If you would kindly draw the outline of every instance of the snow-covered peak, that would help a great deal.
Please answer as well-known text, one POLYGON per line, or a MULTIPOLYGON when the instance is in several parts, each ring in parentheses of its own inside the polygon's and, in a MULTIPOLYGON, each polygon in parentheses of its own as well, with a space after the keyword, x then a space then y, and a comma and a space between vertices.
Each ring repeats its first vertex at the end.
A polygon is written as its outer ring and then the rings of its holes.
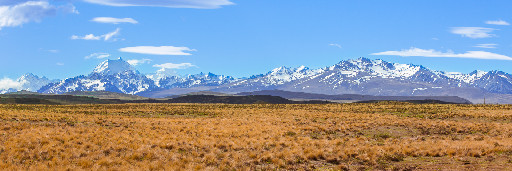
POLYGON ((310 71, 311 70, 307 67, 303 65, 300 66, 296 68, 292 68, 294 69, 288 67, 282 66, 283 67, 276 68, 267 73, 268 76, 286 75, 295 75, 299 74, 302 75, 310 71))
POLYGON ((119 73, 122 73, 127 71, 131 71, 136 72, 136 71, 132 65, 125 61, 121 58, 120 58, 116 60, 107 60, 101 63, 94 69, 93 73, 97 73, 103 75, 111 75, 119 73))
POLYGON ((202 73, 192 75, 188 75, 187 79, 188 78, 199 79, 209 79, 207 80, 216 79, 222 80, 225 79, 232 79, 232 77, 223 75, 217 75, 210 72, 209 73, 205 73, 201 72, 202 73))
POLYGON ((462 82, 469 83, 473 83, 488 73, 488 72, 483 71, 479 70, 476 70, 468 74, 464 74, 459 72, 448 72, 443 75, 448 76, 446 77, 451 78, 462 82))
POLYGON ((476 70, 472 72, 468 75, 473 75, 477 77, 478 78, 480 78, 489 72, 478 70, 476 70))
POLYGON ((4 89, 0 90, 0 94, 10 92, 25 90, 28 91, 32 91, 34 92, 38 90, 45 85, 51 83, 51 82, 55 82, 58 80, 49 80, 48 78, 44 77, 39 77, 31 73, 27 73, 18 78, 16 81, 12 80, 8 82, 11 86, 8 90, 4 89))
POLYGON ((371 59, 363 57, 362 57, 355 59, 351 59, 347 60, 348 62, 355 63, 371 63, 372 61, 371 59))
POLYGON ((353 65, 358 67, 359 68, 363 68, 368 65, 371 64, 372 64, 373 61, 372 60, 367 58, 361 57, 362 58, 354 59, 350 59, 345 62, 343 61, 339 63, 341 64, 345 64, 345 66, 348 62, 349 63, 353 65))
POLYGON ((368 74, 372 77, 393 78, 407 78, 412 76, 418 72, 421 68, 421 66, 411 65, 408 64, 390 63, 379 59, 373 60, 366 58, 360 58, 356 59, 353 59, 342 61, 337 64, 325 69, 328 70, 338 70, 343 74, 347 74, 351 76, 351 77, 357 75, 357 73, 363 72, 368 74))
POLYGON ((276 68, 264 75, 252 76, 251 78, 256 80, 250 81, 253 82, 259 82, 263 84, 264 85, 278 85, 287 83, 296 80, 315 75, 323 71, 322 69, 312 70, 311 70, 307 67, 302 65, 296 68, 292 68, 281 66, 283 67, 276 68))
POLYGON ((512 83, 512 75, 509 74, 502 71, 501 71, 493 70, 495 71, 490 71, 485 74, 479 78, 488 79, 497 78, 501 78, 507 80, 507 82, 508 82, 512 83))
POLYGON ((267 75, 276 75, 287 74, 292 72, 290 68, 283 66, 276 68, 270 71, 267 75))
POLYGON ((301 72, 309 70, 309 68, 303 65, 302 65, 295 69, 296 71, 297 72, 301 72))
POLYGON ((27 73, 23 75, 16 80, 19 82, 24 81, 28 81, 36 79, 39 79, 39 77, 31 73, 27 73))
POLYGON ((173 69, 163 68, 161 69, 160 69, 155 73, 151 74, 147 74, 146 77, 152 80, 158 85, 160 80, 169 77, 180 77, 177 71, 173 69))

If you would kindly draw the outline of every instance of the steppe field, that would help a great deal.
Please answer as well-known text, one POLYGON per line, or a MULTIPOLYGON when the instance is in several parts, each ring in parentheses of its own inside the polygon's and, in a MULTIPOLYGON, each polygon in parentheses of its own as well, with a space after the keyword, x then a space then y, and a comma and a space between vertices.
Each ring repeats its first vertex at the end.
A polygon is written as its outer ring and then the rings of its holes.
POLYGON ((373 104, 280 105, 265 104, 245 105, 210 104, 132 104, 110 105, 0 105, 0 170, 276 170, 512 170, 512 105, 463 105, 413 104, 393 102, 383 102, 373 104))

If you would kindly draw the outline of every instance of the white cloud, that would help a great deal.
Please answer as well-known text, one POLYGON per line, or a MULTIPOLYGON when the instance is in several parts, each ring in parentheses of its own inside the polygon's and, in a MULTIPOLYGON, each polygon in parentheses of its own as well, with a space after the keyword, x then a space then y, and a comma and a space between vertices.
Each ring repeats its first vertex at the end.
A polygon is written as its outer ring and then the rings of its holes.
POLYGON ((136 53, 142 54, 159 55, 191 55, 191 54, 184 51, 196 51, 195 49, 191 49, 187 47, 183 47, 165 46, 138 46, 134 47, 127 47, 119 49, 119 51, 123 52, 136 53))
POLYGON ((4 78, 0 80, 0 90, 6 90, 11 88, 16 89, 17 89, 23 85, 20 82, 13 80, 9 78, 4 78))
POLYGON ((59 62, 57 63, 56 64, 56 65, 61 66, 65 65, 64 64, 64 63, 59 62))
POLYGON ((85 59, 89 59, 94 58, 100 59, 110 57, 111 55, 107 53, 95 53, 91 54, 85 57, 85 59))
POLYGON ((26 23, 35 21, 36 22, 40 22, 44 17, 48 16, 55 15, 57 11, 57 8, 44 1, 28 1, 30 2, 25 2, 15 5, 12 3, 6 5, 14 5, 12 6, 0 6, 0 29, 3 27, 11 27, 20 26, 26 23))
POLYGON ((121 18, 103 17, 97 17, 95 18, 94 18, 90 21, 101 23, 109 23, 113 24, 128 23, 136 24, 139 22, 131 18, 121 18))
POLYGON ((182 8, 189 8, 210 9, 219 8, 225 5, 232 5, 235 4, 227 0, 83 0, 86 2, 104 5, 113 6, 152 6, 159 7, 182 8))
POLYGON ((493 53, 484 51, 468 51, 464 53, 457 54, 451 51, 445 52, 436 51, 432 49, 427 50, 413 47, 409 49, 404 49, 400 51, 388 51, 370 54, 373 55, 378 55, 401 56, 406 56, 429 57, 435 57, 458 58, 463 58, 484 59, 507 60, 512 60, 512 57, 510 57, 503 55, 493 53))
POLYGON ((136 66, 142 64, 148 63, 152 60, 150 59, 144 59, 136 60, 138 59, 135 59, 131 60, 127 60, 127 62, 131 65, 136 66))
POLYGON ((484 22, 487 24, 496 25, 510 25, 507 21, 501 20, 496 20, 492 21, 488 21, 484 22))
POLYGON ((166 63, 162 64, 157 64, 153 65, 153 67, 162 68, 158 71, 165 71, 167 69, 186 69, 192 67, 196 67, 196 66, 190 63, 182 63, 178 64, 170 63, 166 63))
POLYGON ((497 29, 490 28, 476 27, 454 27, 451 29, 451 33, 456 34, 462 35, 463 37, 476 38, 483 38, 494 37, 497 35, 491 34, 489 34, 493 31, 497 29))
POLYGON ((330 46, 334 46, 340 48, 342 48, 342 46, 336 43, 332 43, 328 45, 330 46))
POLYGON ((497 48, 495 47, 499 44, 478 44, 473 47, 486 48, 497 48))
POLYGON ((63 6, 58 7, 51 5, 48 1, 44 0, 36 0, 32 1, 20 0, 5 0, 0 2, 0 30, 4 27, 13 27, 20 26, 26 23, 33 22, 41 22, 44 17, 56 15, 55 14, 59 11, 70 13, 74 13, 78 14, 78 12, 74 6, 70 4, 63 6))
POLYGON ((80 39, 83 40, 99 40, 104 39, 102 40, 107 41, 111 40, 115 41, 118 39, 111 39, 115 36, 119 35, 120 31, 120 28, 117 28, 117 29, 111 32, 98 36, 97 36, 93 34, 88 34, 84 36, 79 36, 75 35, 71 36, 71 39, 76 40, 80 39))

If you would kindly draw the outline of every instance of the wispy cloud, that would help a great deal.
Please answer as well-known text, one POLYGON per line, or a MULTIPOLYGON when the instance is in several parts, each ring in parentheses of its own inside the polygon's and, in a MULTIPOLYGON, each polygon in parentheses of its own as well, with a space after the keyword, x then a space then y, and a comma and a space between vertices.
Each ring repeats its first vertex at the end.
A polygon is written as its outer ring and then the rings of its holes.
POLYGON ((506 21, 502 20, 494 20, 492 21, 488 21, 484 22, 487 24, 494 25, 509 25, 511 24, 506 21))
POLYGON ((110 57, 111 55, 107 53, 103 53, 99 52, 101 53, 93 53, 89 55, 84 57, 86 59, 96 58, 99 59, 110 57))
POLYGON ((59 53, 60 51, 56 49, 49 49, 39 48, 38 50, 40 51, 52 53, 59 53))
POLYGON ((103 35, 101 36, 103 37, 105 41, 111 40, 114 36, 119 35, 120 31, 120 28, 118 28, 114 31, 103 35))
POLYGON ((473 47, 486 48, 492 48, 490 49, 497 48, 495 47, 499 44, 478 44, 473 47))
POLYGON ((456 58, 464 58, 483 59, 506 60, 512 60, 512 57, 484 51, 468 51, 464 53, 460 53, 458 54, 450 51, 446 52, 442 52, 431 49, 427 50, 413 47, 409 49, 404 49, 400 51, 388 51, 370 54, 373 55, 380 55, 399 56, 410 57, 408 56, 425 57, 433 57, 456 58))
POLYGON ((101 36, 96 36, 93 34, 88 34, 84 36, 79 36, 75 35, 71 36, 71 39, 76 40, 80 39, 85 40, 100 40, 101 36))
POLYGON ((64 64, 64 63, 59 62, 57 63, 56 64, 56 65, 61 66, 65 65, 64 64))
POLYGON ((99 40, 103 39, 104 41, 108 41, 110 40, 115 41, 118 39, 113 39, 113 37, 119 35, 120 33, 120 28, 117 28, 117 29, 111 32, 101 35, 97 36, 93 34, 88 34, 84 36, 79 36, 75 35, 71 36, 71 39, 76 40, 80 39, 83 40, 99 40))
POLYGON ((98 17, 94 18, 90 21, 101 23, 107 23, 114 24, 127 23, 136 24, 139 22, 131 18, 122 18, 104 17, 98 17))
POLYGON ((342 46, 336 43, 332 43, 328 45, 330 46, 334 46, 335 47, 342 48, 342 46))
POLYGON ((490 28, 476 27, 454 27, 452 28, 451 29, 451 33, 456 34, 458 34, 464 37, 475 38, 483 38, 494 37, 497 35, 491 34, 489 34, 493 31, 497 29, 490 28))
POLYGON ((222 6, 235 4, 227 0, 153 0, 149 1, 143 0, 83 0, 86 2, 97 4, 112 6, 152 6, 159 7, 182 8, 188 8, 209 9, 219 8, 222 6))
POLYGON ((119 49, 119 51, 123 52, 136 53, 142 54, 159 55, 191 55, 191 54, 184 51, 196 51, 195 49, 191 49, 187 47, 183 47, 165 46, 137 46, 133 47, 127 47, 119 49))
POLYGON ((165 71, 167 69, 186 69, 192 67, 196 67, 196 66, 190 63, 181 63, 177 64, 173 63, 165 63, 161 64, 156 64, 152 66, 155 67, 160 68, 159 72, 160 71, 165 71))
POLYGON ((17 81, 13 80, 9 78, 4 78, 0 80, 0 90, 4 90, 11 89, 11 88, 16 89, 20 87, 21 87, 21 83, 17 81))
POLYGON ((147 59, 143 58, 145 59, 137 59, 127 60, 127 62, 131 65, 136 66, 142 64, 148 63, 152 61, 151 59, 147 59))
POLYGON ((74 13, 78 13, 74 6, 70 5, 57 7, 50 4, 46 1, 8 1, 4 2, 0 2, 0 30, 4 27, 13 27, 20 26, 26 23, 33 22, 40 22, 45 17, 54 15, 59 11, 74 13))

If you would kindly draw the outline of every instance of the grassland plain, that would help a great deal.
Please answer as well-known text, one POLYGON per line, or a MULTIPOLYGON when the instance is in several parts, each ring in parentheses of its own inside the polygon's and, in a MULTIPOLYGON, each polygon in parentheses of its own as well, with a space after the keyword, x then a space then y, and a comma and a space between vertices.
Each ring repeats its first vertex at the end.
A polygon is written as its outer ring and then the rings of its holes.
POLYGON ((244 105, 209 104, 143 104, 89 105, 0 105, 0 170, 160 170, 368 170, 411 170, 415 169, 488 170, 512 170, 512 105, 442 105, 428 104, 416 105, 404 103, 382 102, 374 104, 270 105, 266 104, 244 105))

